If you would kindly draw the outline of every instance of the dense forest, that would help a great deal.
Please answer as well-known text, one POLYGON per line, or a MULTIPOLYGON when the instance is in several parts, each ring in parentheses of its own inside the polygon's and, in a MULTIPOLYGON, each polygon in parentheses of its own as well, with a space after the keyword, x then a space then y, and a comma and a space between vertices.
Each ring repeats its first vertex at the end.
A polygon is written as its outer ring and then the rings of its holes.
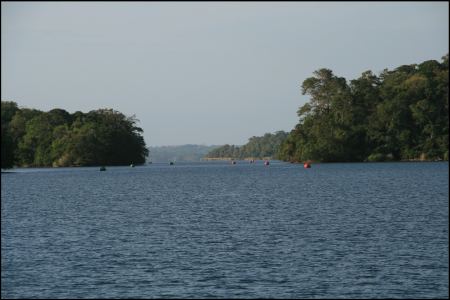
POLYGON ((448 54, 442 58, 442 62, 431 60, 416 64, 401 66, 391 71, 385 70, 377 76, 370 71, 365 72, 358 78, 347 83, 346 79, 335 75, 328 69, 321 69, 314 72, 314 76, 306 79, 301 86, 303 95, 310 95, 310 101, 298 109, 299 122, 279 148, 279 158, 286 161, 296 162, 308 160, 331 162, 407 160, 448 160, 449 139, 448 90, 448 54))
MULTIPOLYGON (((370 71, 364 72, 360 77, 349 82, 345 78, 336 76, 330 69, 320 69, 314 72, 314 76, 304 80, 301 86, 302 94, 310 96, 310 100, 297 111, 299 122, 290 133, 279 131, 273 134, 268 133, 261 137, 253 136, 244 146, 226 145, 211 150, 205 155, 206 159, 222 158, 239 159, 251 158, 255 159, 272 158, 293 162, 309 160, 331 162, 410 160, 448 160, 449 138, 448 85, 448 53, 441 61, 429 60, 419 64, 403 65, 391 71, 386 69, 377 76, 370 71)), ((142 136, 142 129, 136 126, 137 120, 110 109, 101 109, 83 113, 78 111, 72 114, 60 109, 54 109, 48 112, 25 108, 19 108, 15 102, 1 101, 1 167, 24 166, 40 167, 45 166, 68 166, 123 165, 144 163, 149 152, 142 136)))
POLYGON ((210 151, 218 147, 213 145, 209 146, 203 145, 188 144, 186 145, 170 146, 166 146, 150 147, 149 149, 150 153, 149 160, 153 162, 162 162, 175 161, 179 162, 181 161, 190 162, 199 161, 210 151))
POLYGON ((287 137, 288 133, 283 131, 279 131, 273 134, 268 133, 260 137, 254 136, 249 139, 248 143, 242 146, 230 145, 227 144, 223 146, 217 148, 209 152, 205 157, 207 159, 219 158, 224 159, 241 159, 250 158, 254 159, 273 158, 277 158, 278 150, 281 144, 287 137))
POLYGON ((148 152, 142 134, 142 129, 136 126, 137 120, 134 116, 128 117, 119 112, 109 109, 103 109, 95 110, 85 113, 78 111, 72 114, 62 109, 55 109, 45 112, 34 109, 19 108, 15 102, 1 101, 1 168, 9 168, 13 166, 36 167, 84 166, 105 165, 127 165, 144 163, 148 152))

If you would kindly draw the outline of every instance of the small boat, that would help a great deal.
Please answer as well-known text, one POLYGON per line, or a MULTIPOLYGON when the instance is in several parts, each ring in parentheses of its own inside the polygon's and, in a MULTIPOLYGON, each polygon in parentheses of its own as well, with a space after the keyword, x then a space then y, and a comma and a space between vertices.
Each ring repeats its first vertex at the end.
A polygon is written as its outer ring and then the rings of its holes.
POLYGON ((304 164, 304 168, 311 168, 311 167, 310 163, 306 162, 304 164))
POLYGON ((235 165, 236 163, 236 161, 232 161, 231 164, 235 165))
POLYGON ((100 169, 100 171, 106 171, 106 168, 103 166, 101 166, 100 169))
POLYGON ((174 165, 174 162, 171 161, 169 164, 170 165, 174 165))
POLYGON ((264 165, 268 166, 270 164, 268 160, 267 159, 264 163, 264 165))
POLYGON ((132 168, 136 166, 134 164, 130 164, 130 168, 131 166, 132 168))

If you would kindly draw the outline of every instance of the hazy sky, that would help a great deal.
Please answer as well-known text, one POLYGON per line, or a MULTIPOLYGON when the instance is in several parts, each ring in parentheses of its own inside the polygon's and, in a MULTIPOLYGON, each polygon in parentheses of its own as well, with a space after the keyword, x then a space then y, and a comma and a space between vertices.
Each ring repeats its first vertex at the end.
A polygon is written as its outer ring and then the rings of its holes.
POLYGON ((439 61, 448 52, 449 2, 327 2, 36 2, 1 2, 1 99, 17 102, 20 107, 36 108, 45 111, 55 108, 62 108, 72 113, 78 110, 85 112, 100 108, 112 108, 128 115, 135 114, 144 130, 144 137, 148 146, 187 144, 245 144, 249 137, 279 130, 290 131, 298 121, 297 108, 309 100, 301 94, 300 84, 316 70, 325 67, 348 80, 354 79, 367 69, 378 73, 384 69, 435 59, 439 61))

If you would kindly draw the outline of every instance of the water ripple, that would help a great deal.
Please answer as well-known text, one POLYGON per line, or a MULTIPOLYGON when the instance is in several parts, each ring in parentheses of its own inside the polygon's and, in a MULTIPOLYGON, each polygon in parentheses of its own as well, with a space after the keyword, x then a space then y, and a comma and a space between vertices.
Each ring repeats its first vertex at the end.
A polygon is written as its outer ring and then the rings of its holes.
POLYGON ((448 298, 448 163, 317 164, 305 171, 302 166, 275 162, 268 167, 244 164, 188 164, 172 166, 154 165, 134 168, 112 167, 105 173, 96 168, 24 169, 2 175, 1 298, 448 298))

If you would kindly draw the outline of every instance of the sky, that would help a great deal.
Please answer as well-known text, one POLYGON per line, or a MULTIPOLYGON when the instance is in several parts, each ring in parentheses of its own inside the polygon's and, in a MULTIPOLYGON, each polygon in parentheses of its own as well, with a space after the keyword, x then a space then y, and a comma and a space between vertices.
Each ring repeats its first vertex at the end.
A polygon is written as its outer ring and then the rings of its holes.
POLYGON ((377 74, 386 68, 393 69, 401 65, 418 63, 432 59, 439 60, 449 52, 449 2, 166 2, 7 2, 1 2, 1 100, 17 102, 19 106, 47 111, 60 107, 71 113, 78 111, 86 112, 101 108, 111 108, 138 119, 148 146, 194 144, 213 145, 232 144, 241 145, 246 143, 250 137, 280 130, 289 131, 298 123, 297 109, 309 100, 308 95, 301 95, 301 83, 321 67, 331 69, 335 75, 351 80, 359 77, 364 71, 371 70, 377 74))

